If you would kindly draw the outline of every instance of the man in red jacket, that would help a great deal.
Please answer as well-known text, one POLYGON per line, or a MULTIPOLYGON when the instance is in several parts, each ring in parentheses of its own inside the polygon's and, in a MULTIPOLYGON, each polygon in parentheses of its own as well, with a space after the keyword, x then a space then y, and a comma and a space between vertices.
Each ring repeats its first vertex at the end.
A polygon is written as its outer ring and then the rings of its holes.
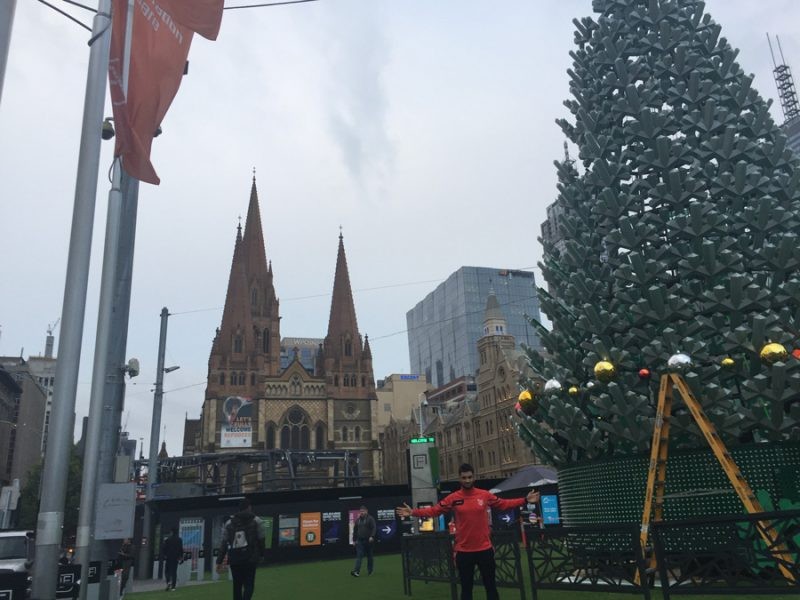
POLYGON ((487 491, 474 487, 474 468, 468 464, 462 464, 459 469, 460 489, 448 495, 435 506, 413 509, 406 504, 396 509, 398 516, 405 518, 410 516, 421 517, 436 517, 443 514, 454 513, 456 524, 455 545, 456 561, 461 583, 461 600, 472 600, 474 566, 478 566, 486 592, 487 600, 498 600, 495 569, 494 552, 491 542, 487 509, 492 508, 503 510, 520 507, 526 503, 539 503, 539 493, 535 491, 529 492, 526 498, 502 499, 487 491))

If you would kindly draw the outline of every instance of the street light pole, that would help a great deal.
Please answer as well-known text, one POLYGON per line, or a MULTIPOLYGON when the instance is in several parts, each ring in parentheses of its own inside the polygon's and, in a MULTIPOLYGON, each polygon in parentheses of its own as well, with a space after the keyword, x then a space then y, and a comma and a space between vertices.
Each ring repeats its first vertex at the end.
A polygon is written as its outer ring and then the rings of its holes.
POLYGON ((72 224, 63 305, 51 420, 52 426, 43 468, 40 506, 37 522, 36 545, 32 598, 39 600, 52 600, 55 596, 59 553, 62 539, 67 477, 73 437, 75 403, 82 341, 100 153, 100 126, 103 116, 111 34, 110 27, 111 0, 98 0, 98 11, 94 17, 78 163, 72 224))
POLYGON ((164 365, 167 330, 169 311, 165 306, 161 312, 161 323, 157 363, 157 368, 152 415, 147 477, 146 496, 142 534, 142 542, 140 547, 139 578, 146 578, 151 576, 151 568, 153 560, 152 513, 153 486, 157 483, 159 439, 161 420, 163 393, 163 378, 165 371, 164 365))
POLYGON ((4 0, 0 5, 0 101, 2 101, 2 93, 9 50, 12 27, 16 4, 16 0, 4 0))

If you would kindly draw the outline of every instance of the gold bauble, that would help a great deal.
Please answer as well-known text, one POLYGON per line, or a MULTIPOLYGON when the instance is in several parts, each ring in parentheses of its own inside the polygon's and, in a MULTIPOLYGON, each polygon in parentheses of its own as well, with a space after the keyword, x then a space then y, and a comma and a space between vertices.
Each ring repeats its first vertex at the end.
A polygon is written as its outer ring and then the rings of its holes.
POLYGON ((778 343, 771 342, 765 345, 760 352, 759 356, 764 363, 768 365, 772 365, 777 362, 784 362, 788 357, 788 353, 784 346, 778 343))
POLYGON ((604 383, 610 382, 614 377, 616 373, 616 370, 614 366, 610 361, 602 360, 597 362, 594 368, 594 376, 600 381, 604 383))
POLYGON ((521 392, 518 396, 518 401, 520 402, 527 401, 532 399, 532 395, 530 391, 526 389, 521 392))
POLYGON ((734 368, 736 364, 734 359, 730 357, 725 357, 727 358, 722 359, 721 363, 720 363, 722 367, 726 369, 730 369, 734 368))
POLYGON ((568 390, 569 395, 573 396, 578 395, 579 391, 579 388, 575 386, 571 386, 568 390))

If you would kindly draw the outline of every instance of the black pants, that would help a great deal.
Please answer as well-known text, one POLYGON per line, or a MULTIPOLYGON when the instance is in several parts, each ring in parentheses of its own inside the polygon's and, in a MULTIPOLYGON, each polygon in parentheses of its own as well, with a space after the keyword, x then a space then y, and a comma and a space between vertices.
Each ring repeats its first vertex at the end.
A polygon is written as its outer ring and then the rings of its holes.
POLYGON ((230 566, 233 583, 233 600, 251 600, 253 594, 256 569, 256 563, 248 562, 230 566))
POLYGON ((167 587, 175 588, 176 584, 177 574, 177 570, 179 562, 177 559, 173 560, 167 559, 165 562, 165 576, 167 587))
POLYGON ((472 600, 472 593, 474 578, 474 567, 477 565, 481 575, 486 594, 487 600, 499 600, 499 597, 496 586, 496 577, 494 555, 494 550, 490 548, 486 550, 477 552, 456 552, 456 563, 459 573, 461 585, 461 600, 472 600))

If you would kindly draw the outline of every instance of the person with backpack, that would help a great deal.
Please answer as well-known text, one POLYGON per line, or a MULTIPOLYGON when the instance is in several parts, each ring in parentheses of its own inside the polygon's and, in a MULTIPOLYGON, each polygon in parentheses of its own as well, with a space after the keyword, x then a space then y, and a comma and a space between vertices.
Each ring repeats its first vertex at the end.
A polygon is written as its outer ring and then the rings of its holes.
POLYGON ((264 534, 259 520, 252 511, 250 500, 243 499, 238 506, 238 511, 225 525, 223 536, 216 563, 218 572, 224 571, 223 563, 226 557, 231 572, 233 584, 233 600, 251 600, 253 594, 256 568, 263 554, 264 546, 264 534))

